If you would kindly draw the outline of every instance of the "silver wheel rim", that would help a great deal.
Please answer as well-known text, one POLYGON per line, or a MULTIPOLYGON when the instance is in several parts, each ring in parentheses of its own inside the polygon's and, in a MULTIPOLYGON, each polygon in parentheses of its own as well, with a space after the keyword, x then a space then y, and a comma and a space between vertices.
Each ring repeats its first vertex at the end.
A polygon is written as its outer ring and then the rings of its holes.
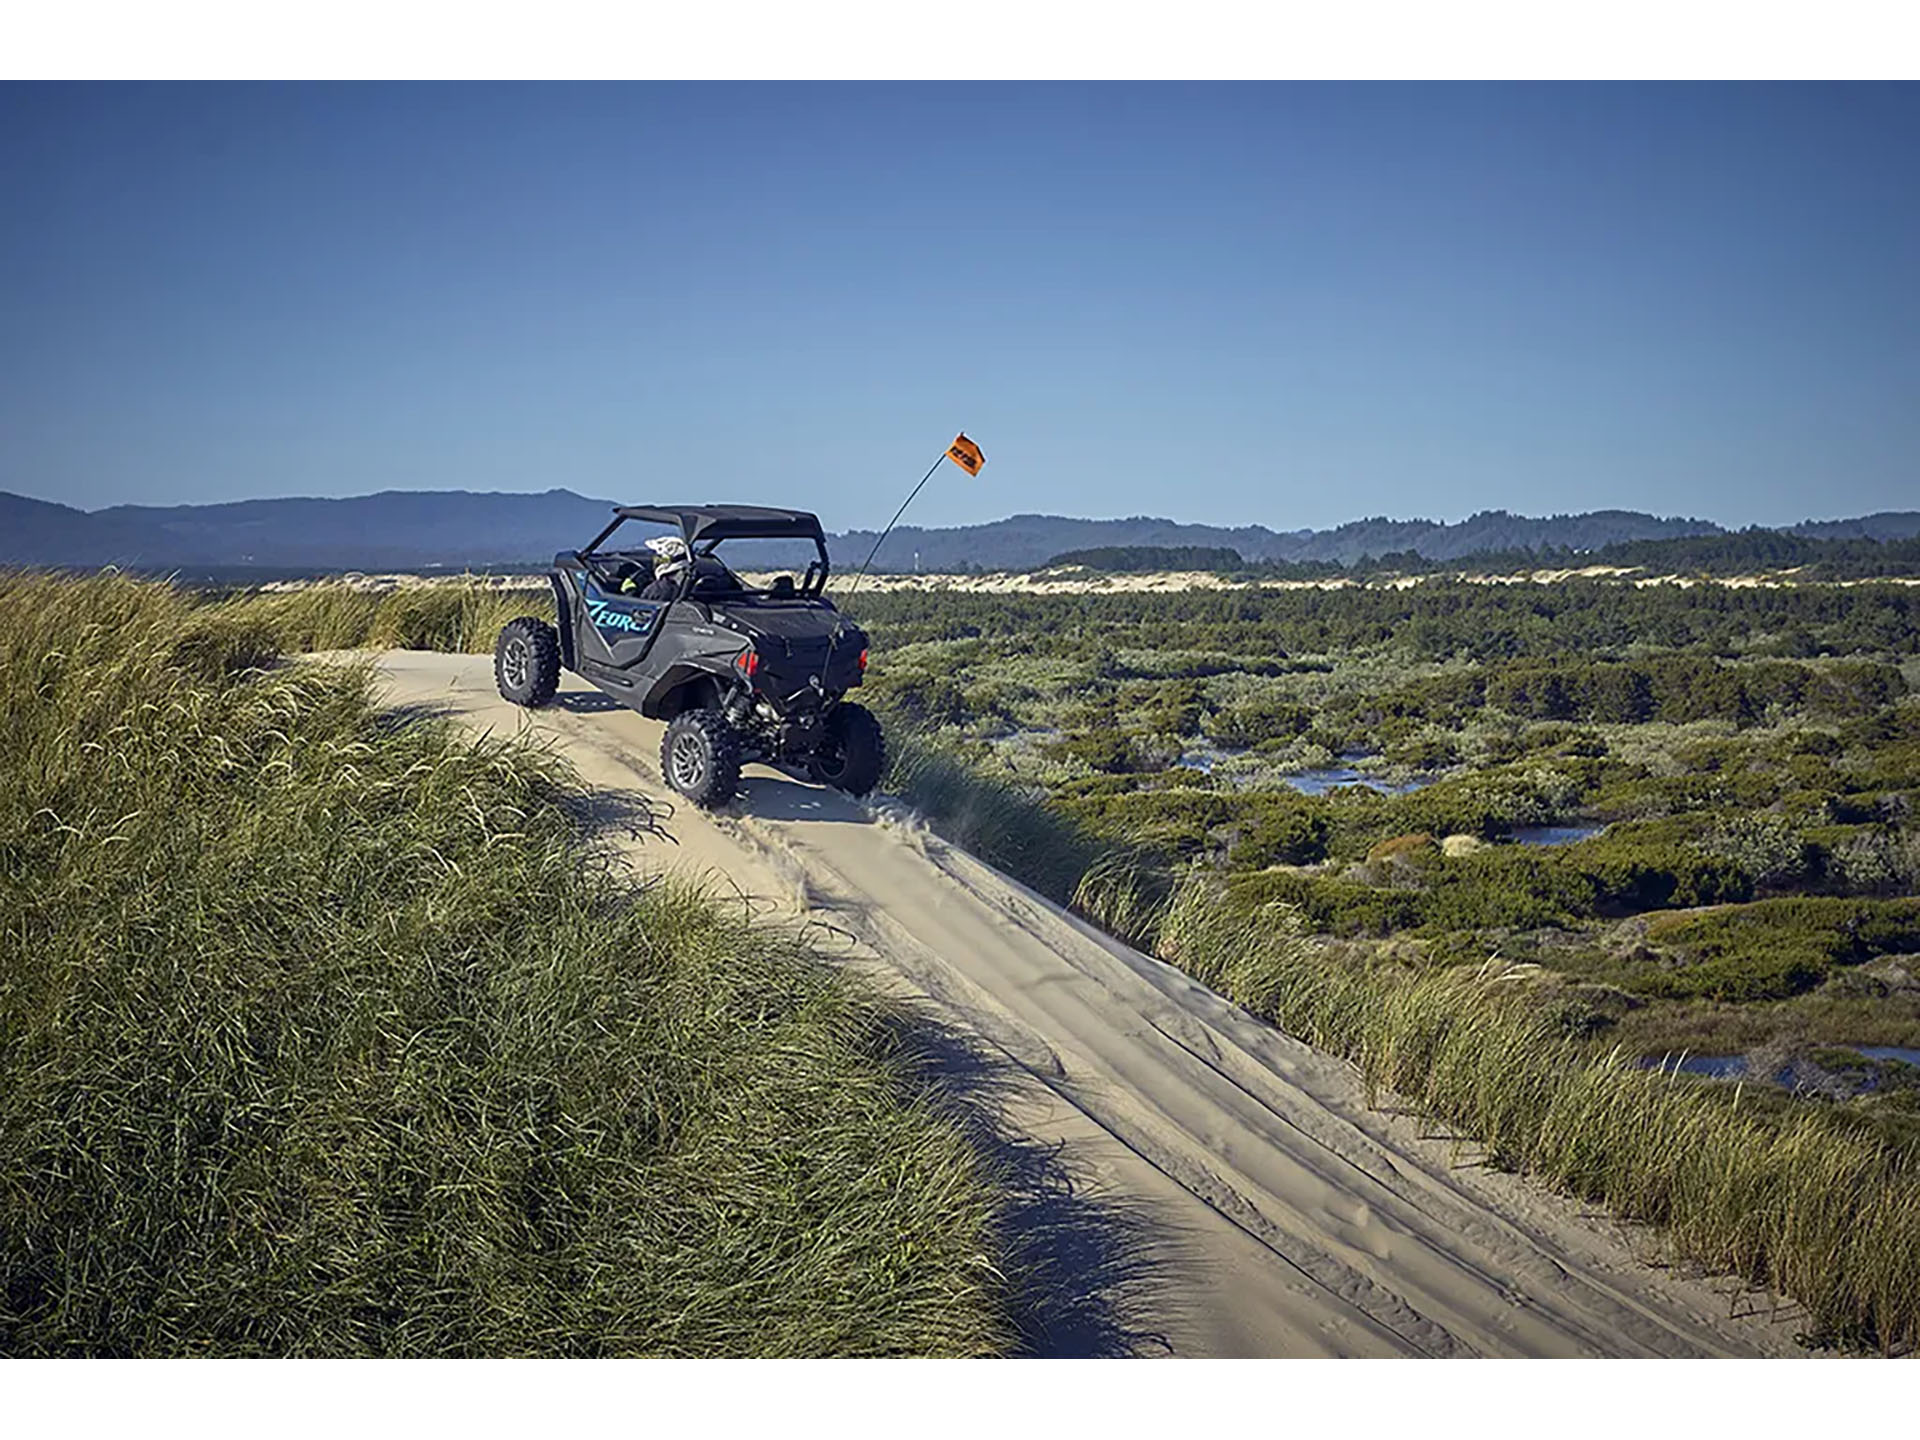
POLYGON ((676 737, 671 750, 670 764, 672 773, 671 777, 677 789, 688 790, 695 788, 703 777, 705 769, 705 759, 699 735, 688 731, 676 737))
POLYGON ((510 689, 519 690, 527 689, 529 662, 529 647, 524 639, 516 637, 508 642, 502 655, 502 671, 510 689))

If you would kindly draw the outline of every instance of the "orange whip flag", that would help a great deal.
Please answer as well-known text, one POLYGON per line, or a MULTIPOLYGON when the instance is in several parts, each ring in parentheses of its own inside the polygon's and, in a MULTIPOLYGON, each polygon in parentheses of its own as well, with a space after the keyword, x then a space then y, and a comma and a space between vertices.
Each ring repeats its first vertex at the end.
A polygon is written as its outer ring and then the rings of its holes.
MULTIPOLYGON (((879 549, 913 500, 936 473, 941 459, 936 458, 875 542, 847 594, 850 600, 876 557, 879 549)), ((977 444, 961 432, 941 457, 951 460, 973 476, 977 476, 985 462, 985 456, 977 444)), ((829 661, 840 634, 840 627, 836 626, 829 648, 829 661)))
POLYGON ((961 433, 946 453, 947 457, 966 471, 972 476, 977 476, 985 462, 985 456, 976 443, 961 433))

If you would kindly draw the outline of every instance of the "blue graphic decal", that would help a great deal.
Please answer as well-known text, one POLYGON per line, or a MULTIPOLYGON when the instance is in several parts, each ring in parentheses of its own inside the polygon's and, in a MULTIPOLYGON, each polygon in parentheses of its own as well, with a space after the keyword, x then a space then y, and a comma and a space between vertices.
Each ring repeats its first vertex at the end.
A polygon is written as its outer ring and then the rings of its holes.
POLYGON ((661 603, 606 595, 590 582, 586 588, 585 602, 590 620, 599 634, 609 645, 622 638, 648 635, 665 605, 661 603))

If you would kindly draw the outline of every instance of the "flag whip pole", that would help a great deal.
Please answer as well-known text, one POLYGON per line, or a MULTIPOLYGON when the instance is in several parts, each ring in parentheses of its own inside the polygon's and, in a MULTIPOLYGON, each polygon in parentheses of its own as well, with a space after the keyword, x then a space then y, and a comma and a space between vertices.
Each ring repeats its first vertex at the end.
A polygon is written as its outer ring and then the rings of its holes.
MULTIPOLYGON (((962 430, 952 446, 942 452, 908 495, 875 542, 842 602, 851 601, 877 555, 879 549, 909 506, 939 468, 942 461, 951 458, 960 464, 958 447, 967 438, 962 430)), ((830 667, 834 649, 844 630, 845 616, 843 610, 830 639, 827 662, 830 667)), ((970 473, 976 473, 983 460, 976 445, 968 440, 974 463, 966 466, 970 473)))
POLYGON ((848 592, 847 599, 851 600, 858 587, 877 555, 878 550, 913 500, 938 469, 942 461, 948 458, 944 451, 909 494, 874 544, 848 592))

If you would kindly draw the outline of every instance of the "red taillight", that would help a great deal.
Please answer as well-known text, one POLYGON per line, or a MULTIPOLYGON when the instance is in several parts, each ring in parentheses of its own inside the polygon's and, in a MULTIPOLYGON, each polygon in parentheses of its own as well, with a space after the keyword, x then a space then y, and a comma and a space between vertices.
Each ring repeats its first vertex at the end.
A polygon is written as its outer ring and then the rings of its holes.
POLYGON ((858 660, 859 668, 863 673, 868 668, 869 658, 869 651, 864 648, 860 651, 858 660))
POLYGON ((756 674, 760 664, 760 658, 756 650, 749 648, 736 657, 734 663, 736 668, 741 674, 750 679, 756 674))

